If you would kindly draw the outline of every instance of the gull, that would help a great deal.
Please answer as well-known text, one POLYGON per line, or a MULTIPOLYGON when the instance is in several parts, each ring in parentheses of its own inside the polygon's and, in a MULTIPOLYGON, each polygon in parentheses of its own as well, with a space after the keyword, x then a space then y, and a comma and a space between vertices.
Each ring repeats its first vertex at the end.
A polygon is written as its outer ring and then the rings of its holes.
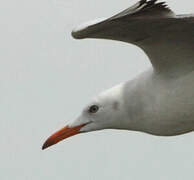
MULTIPOLYGON (((148 57, 152 66, 132 80, 122 83, 97 95, 82 111, 80 115, 74 121, 70 121, 66 126, 49 137, 41 149, 45 149, 71 136, 81 133, 107 129, 115 129, 137 131, 159 136, 172 136, 179 135, 190 132, 194 130, 194 15, 177 15, 169 8, 165 2, 159 2, 156 0, 141 0, 133 6, 112 17, 100 19, 82 25, 72 31, 72 36, 77 39, 93 38, 102 39, 115 40, 133 44, 142 49, 148 57)), ((126 61, 132 61, 130 58, 126 61)), ((120 56, 119 61, 121 60, 122 56, 120 56)))

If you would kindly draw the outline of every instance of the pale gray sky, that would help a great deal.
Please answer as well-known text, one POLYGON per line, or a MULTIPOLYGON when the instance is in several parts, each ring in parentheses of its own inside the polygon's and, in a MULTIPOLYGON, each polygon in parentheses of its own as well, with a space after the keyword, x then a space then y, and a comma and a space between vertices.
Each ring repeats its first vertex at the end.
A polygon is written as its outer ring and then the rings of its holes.
MULTIPOLYGON (((5 1, 1 0, 0 13, 0 79, 1 83, 0 104, 0 145, 0 180, 7 180, 54 180, 73 180, 77 179, 84 180, 125 180, 129 179, 136 180, 143 179, 156 180, 194 180, 194 133, 176 137, 166 138, 158 137, 136 132, 109 130, 83 134, 68 139, 44 151, 40 149, 46 138, 64 125, 66 121, 73 119, 78 116, 83 106, 87 104, 94 95, 121 82, 134 77, 139 73, 145 70, 150 64, 143 52, 134 46, 119 42, 96 40, 87 40, 79 41, 73 40, 70 33, 73 28, 83 22, 100 17, 110 16, 126 8, 136 2, 136 0, 108 1, 100 0, 96 1, 86 0, 82 1, 74 0, 30 0, 5 1)), ((168 0, 169 4, 176 13, 194 13, 194 0, 181 1, 175 0, 168 0)))

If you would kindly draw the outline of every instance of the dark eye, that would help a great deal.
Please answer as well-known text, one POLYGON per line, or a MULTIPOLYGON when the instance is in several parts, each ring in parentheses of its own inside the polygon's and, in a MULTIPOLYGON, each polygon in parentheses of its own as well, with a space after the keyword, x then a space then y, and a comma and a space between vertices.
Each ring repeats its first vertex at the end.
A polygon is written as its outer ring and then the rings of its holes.
POLYGON ((89 109, 89 113, 96 113, 99 109, 100 108, 96 105, 92 105, 89 109))

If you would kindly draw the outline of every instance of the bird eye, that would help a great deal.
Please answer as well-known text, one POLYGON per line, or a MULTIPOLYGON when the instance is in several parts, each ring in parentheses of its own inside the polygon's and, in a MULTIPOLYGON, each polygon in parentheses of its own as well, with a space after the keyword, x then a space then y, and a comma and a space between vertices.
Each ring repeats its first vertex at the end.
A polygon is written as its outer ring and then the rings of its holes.
POLYGON ((96 105, 92 105, 89 109, 89 113, 96 113, 99 109, 100 108, 96 105))

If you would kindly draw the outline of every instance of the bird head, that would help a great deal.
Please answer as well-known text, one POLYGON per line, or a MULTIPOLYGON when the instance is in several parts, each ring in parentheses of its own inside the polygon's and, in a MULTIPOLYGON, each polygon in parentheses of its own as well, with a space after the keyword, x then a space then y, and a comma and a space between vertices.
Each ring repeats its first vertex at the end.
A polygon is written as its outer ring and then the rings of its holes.
POLYGON ((119 86, 113 88, 102 93, 92 100, 82 111, 80 116, 74 120, 69 122, 66 126, 49 137, 44 144, 42 148, 43 149, 45 149, 67 138, 80 133, 95 131, 105 129, 119 129, 120 125, 120 120, 124 114, 122 104, 122 99, 121 94, 122 88, 119 84, 119 86))

